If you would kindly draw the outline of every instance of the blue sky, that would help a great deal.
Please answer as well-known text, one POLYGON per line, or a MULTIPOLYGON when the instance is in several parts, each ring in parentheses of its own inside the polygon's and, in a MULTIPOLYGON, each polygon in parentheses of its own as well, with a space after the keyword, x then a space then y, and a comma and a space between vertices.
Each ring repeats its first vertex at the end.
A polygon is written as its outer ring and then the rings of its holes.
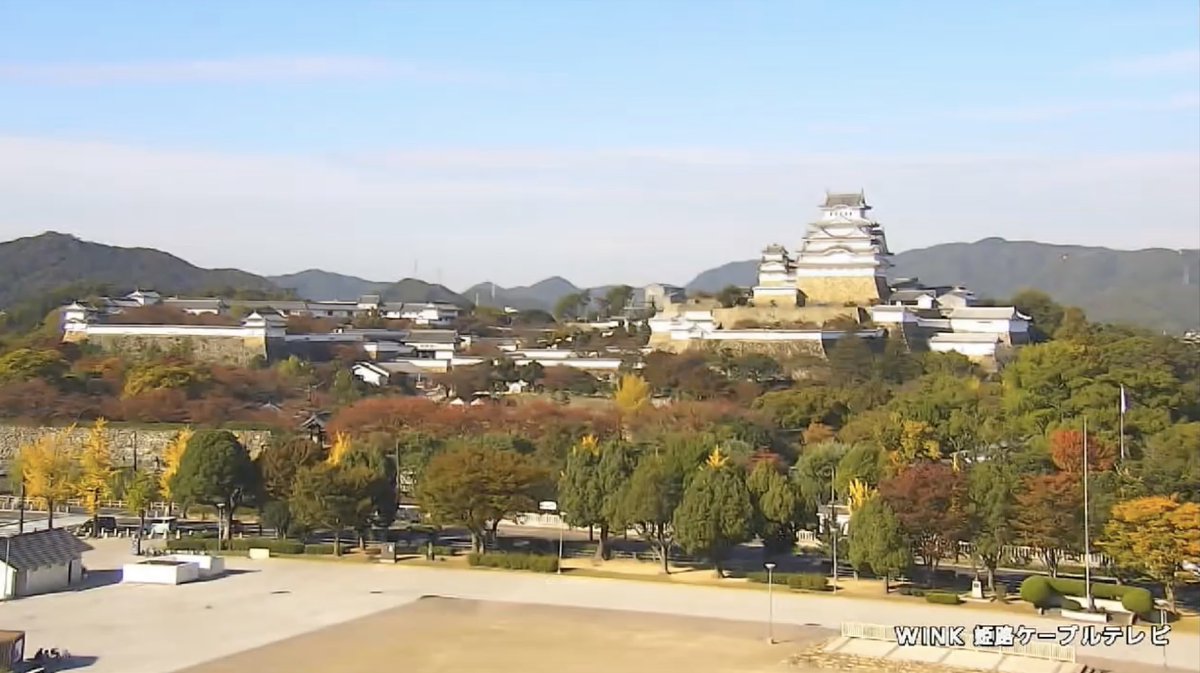
POLYGON ((0 0, 0 238, 56 229, 115 244, 159 246, 201 264, 275 273, 317 267, 387 280, 408 274, 417 260, 425 277, 459 288, 484 279, 515 285, 559 273, 579 283, 681 281, 714 264, 753 256, 768 242, 795 245, 824 190, 866 188, 896 250, 992 235, 1127 248, 1200 246, 1200 13, 1194 0, 1122 2, 598 2, 145 2, 35 3, 0 0))

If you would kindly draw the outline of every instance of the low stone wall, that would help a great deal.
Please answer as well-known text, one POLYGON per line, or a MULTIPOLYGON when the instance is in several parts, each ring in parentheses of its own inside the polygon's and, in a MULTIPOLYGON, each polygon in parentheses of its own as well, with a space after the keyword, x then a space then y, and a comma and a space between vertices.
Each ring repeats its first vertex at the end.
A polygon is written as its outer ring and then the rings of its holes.
MULTIPOLYGON (((155 457, 161 456, 166 446, 175 439, 180 428, 173 425, 160 428, 149 426, 134 428, 108 426, 106 433, 115 465, 131 465, 135 448, 140 466, 153 467, 155 457)), ((6 464, 15 457, 21 446, 32 443, 40 437, 66 429, 62 427, 0 424, 0 461, 6 464)), ((252 456, 256 456, 266 445, 271 436, 270 430, 234 430, 232 431, 247 448, 252 456)), ((90 429, 90 425, 80 424, 68 436, 68 442, 73 446, 80 449, 85 445, 90 429)))

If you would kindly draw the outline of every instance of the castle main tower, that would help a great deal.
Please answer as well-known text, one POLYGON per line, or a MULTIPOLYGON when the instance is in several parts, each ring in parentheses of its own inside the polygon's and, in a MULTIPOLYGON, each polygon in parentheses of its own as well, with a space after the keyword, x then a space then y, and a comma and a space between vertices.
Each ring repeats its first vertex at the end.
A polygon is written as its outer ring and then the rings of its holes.
POLYGON ((890 256, 882 226, 869 217, 870 206, 861 192, 848 194, 827 194, 825 202, 820 206, 821 218, 808 225, 805 236, 792 264, 796 285, 806 305, 840 305, 851 303, 863 306, 886 300, 888 294, 887 269, 891 267, 890 256))

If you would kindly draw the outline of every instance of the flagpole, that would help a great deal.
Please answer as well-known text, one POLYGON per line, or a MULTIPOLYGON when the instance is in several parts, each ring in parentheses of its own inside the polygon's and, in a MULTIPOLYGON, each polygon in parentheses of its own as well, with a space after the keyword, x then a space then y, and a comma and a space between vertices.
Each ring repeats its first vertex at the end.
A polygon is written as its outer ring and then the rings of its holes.
POLYGON ((1094 610, 1094 604, 1091 587, 1091 577, 1088 493, 1088 474, 1089 470, 1088 453, 1087 416, 1083 417, 1083 504, 1084 546, 1085 587, 1086 601, 1086 610, 1090 612, 1094 610))

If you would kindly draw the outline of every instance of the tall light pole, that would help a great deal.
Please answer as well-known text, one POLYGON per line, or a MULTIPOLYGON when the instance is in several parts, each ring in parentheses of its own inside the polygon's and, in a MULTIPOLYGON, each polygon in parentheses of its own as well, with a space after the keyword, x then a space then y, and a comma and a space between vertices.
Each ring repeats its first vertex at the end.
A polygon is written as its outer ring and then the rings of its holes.
POLYGON ((773 635, 773 571, 776 566, 775 562, 768 562, 764 564, 768 574, 768 644, 774 644, 775 642, 773 635))
POLYGON ((1083 478, 1083 507, 1085 584, 1086 608, 1087 612, 1093 612, 1095 608, 1091 587, 1090 548, 1088 491, 1088 474, 1089 470, 1088 451, 1087 417, 1084 415, 1083 422, 1082 470, 1083 478))
POLYGON ((840 527, 837 520, 836 503, 836 466, 831 465, 829 469, 830 471, 830 492, 831 494, 829 504, 830 511, 828 523, 832 542, 832 569, 833 589, 836 594, 838 587, 838 561, 837 540, 840 527))

